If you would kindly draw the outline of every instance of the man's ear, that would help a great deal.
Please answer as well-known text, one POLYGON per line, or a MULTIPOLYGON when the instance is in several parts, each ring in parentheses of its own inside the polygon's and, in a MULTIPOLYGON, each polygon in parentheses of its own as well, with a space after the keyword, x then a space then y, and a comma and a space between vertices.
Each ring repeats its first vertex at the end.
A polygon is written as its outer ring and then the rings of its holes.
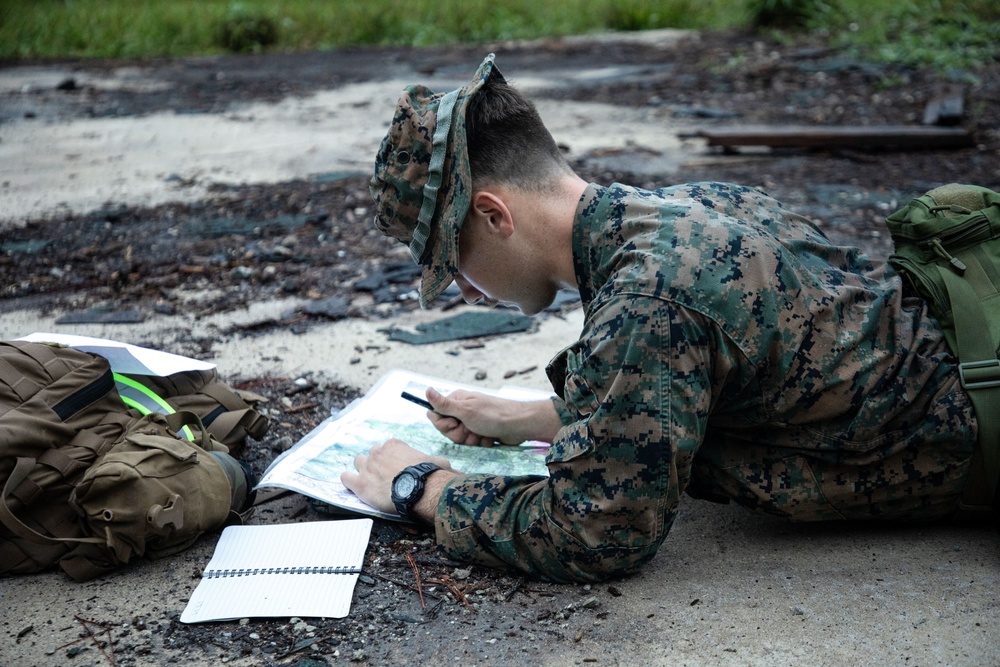
POLYGON ((500 233, 504 238, 513 233, 513 219, 510 209, 502 197, 495 193, 484 190, 473 193, 470 204, 470 211, 476 220, 485 223, 490 233, 500 233))

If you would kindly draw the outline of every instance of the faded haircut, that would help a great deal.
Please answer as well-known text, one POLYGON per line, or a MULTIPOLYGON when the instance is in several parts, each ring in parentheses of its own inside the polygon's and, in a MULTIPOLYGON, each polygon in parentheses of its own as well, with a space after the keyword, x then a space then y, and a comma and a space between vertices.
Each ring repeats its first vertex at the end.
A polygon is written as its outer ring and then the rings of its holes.
POLYGON ((466 114, 468 150, 474 190, 479 190, 489 185, 502 184, 526 190, 547 190, 558 177, 572 172, 556 143, 542 121, 533 103, 503 80, 490 79, 472 99, 466 114))

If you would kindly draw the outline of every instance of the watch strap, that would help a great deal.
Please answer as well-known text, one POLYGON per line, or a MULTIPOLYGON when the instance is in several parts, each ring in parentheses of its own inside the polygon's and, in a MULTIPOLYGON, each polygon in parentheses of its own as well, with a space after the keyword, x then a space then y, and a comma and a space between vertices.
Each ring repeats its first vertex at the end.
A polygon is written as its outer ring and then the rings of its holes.
POLYGON ((426 478, 434 472, 442 468, 431 462, 423 462, 404 468, 392 481, 392 501, 397 512, 403 517, 409 519, 413 508, 422 497, 424 492, 426 478), (395 490, 397 480, 405 474, 414 478, 414 486, 408 495, 404 497, 398 496, 395 490))

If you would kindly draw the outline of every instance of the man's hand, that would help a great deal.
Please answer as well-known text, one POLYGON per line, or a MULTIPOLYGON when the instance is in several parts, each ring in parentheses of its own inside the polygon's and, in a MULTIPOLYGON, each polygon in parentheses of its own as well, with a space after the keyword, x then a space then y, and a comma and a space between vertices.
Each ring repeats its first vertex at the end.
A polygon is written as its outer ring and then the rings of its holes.
POLYGON ((501 398, 473 391, 457 390, 445 396, 430 387, 425 394, 435 411, 428 411, 428 417, 437 429, 455 443, 476 446, 492 446, 496 444, 515 445, 530 440, 551 441, 562 424, 551 400, 531 401, 520 401, 501 398))
POLYGON ((341 480, 344 485, 371 506, 383 512, 392 513, 396 511, 391 499, 391 487, 394 477, 405 467, 427 461, 433 462, 443 469, 432 474, 428 479, 427 487, 423 496, 415 509, 425 520, 432 520, 438 497, 446 481, 459 473, 452 470, 450 462, 446 458, 429 456, 415 449, 398 439, 391 439, 382 444, 373 446, 366 455, 362 454, 355 457, 354 464, 357 472, 347 471, 342 473, 341 480), (429 483, 434 477, 434 484, 429 483))

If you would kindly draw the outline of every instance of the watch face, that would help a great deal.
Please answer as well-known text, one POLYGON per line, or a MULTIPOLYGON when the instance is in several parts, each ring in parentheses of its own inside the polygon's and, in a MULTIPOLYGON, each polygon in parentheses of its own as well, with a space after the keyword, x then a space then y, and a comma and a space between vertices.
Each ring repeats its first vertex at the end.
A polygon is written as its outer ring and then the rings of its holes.
POLYGON ((412 492, 416 485, 416 480, 411 474, 406 474, 400 476, 396 481, 393 490, 397 496, 404 498, 408 496, 412 492))

